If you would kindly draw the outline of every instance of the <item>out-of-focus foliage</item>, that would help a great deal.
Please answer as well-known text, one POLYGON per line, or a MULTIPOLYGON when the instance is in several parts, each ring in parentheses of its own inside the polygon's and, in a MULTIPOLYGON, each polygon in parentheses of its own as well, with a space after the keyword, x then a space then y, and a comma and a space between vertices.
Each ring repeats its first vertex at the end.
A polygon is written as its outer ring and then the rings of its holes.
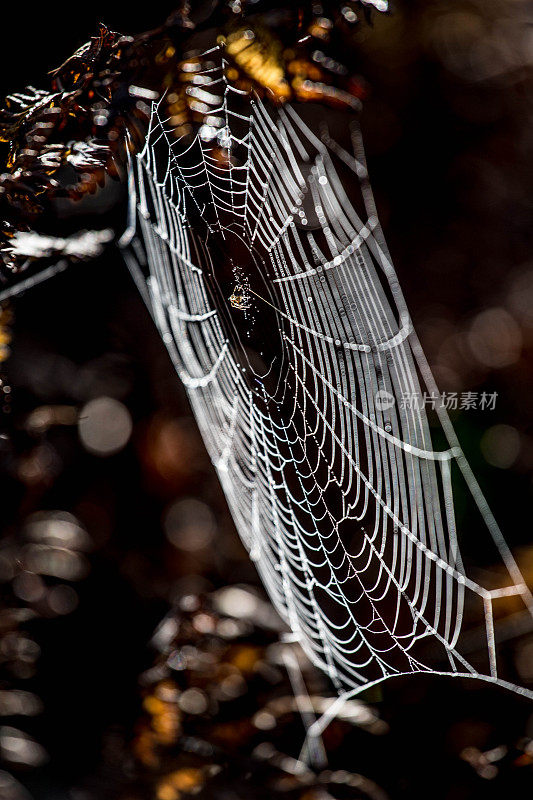
MULTIPOLYGON (((1 440, 4 534, 0 560, 2 627, 0 710, 5 715, 0 738, 6 772, 0 772, 0 795, 15 800, 33 798, 150 800, 185 797, 199 789, 205 796, 316 798, 333 797, 448 798, 528 798, 533 778, 533 716, 528 702, 489 688, 417 678, 390 685, 357 707, 369 725, 338 719, 328 735, 331 769, 294 773, 304 729, 291 703, 286 666, 281 663, 255 574, 239 542, 175 376, 148 317, 111 254, 28 293, 0 323, 13 353, 7 365, 14 397, 1 440), (231 608, 217 606, 223 587, 239 600, 231 608), (252 617, 241 614, 252 597, 252 617), (145 646, 155 629, 154 652, 145 646)), ((350 97, 363 101, 361 117, 379 209, 414 319, 443 392, 498 392, 495 410, 458 409, 453 414, 460 436, 530 583, 533 571, 529 518, 533 464, 533 300, 531 154, 533 146, 530 21, 528 4, 517 0, 406 0, 368 26, 356 5, 346 4, 360 19, 351 30, 356 79, 350 97)), ((99 186, 109 150, 91 149, 102 133, 119 124, 105 97, 94 100, 81 140, 77 120, 66 115, 65 142, 34 160, 40 169, 28 185, 29 217, 20 214, 19 189, 8 170, 6 186, 15 201, 6 212, 14 228, 33 225, 35 207, 67 185, 91 187, 84 199, 53 198, 64 213, 102 214, 107 228, 109 183, 99 186), (91 138, 88 151, 67 146, 91 138)), ((297 58, 287 77, 295 92, 320 67, 336 84, 340 59, 335 42, 319 41, 303 66, 297 58)), ((532 633, 519 618, 506 630, 505 659, 522 681, 532 681, 532 633)), ((155 92, 165 74, 180 61, 168 28, 153 35, 162 55, 151 84, 137 79, 133 85, 155 92)), ((124 100, 141 132, 151 95, 128 94, 124 100)), ((94 78, 82 69, 76 85, 56 87, 74 106, 94 78)), ((465 542, 476 548, 476 531, 467 514, 459 517, 465 542)), ((191 124, 178 91, 170 109, 179 124, 191 124)), ((48 230, 45 211, 37 215, 46 234, 67 242, 73 228, 48 230)), ((305 662, 302 666, 311 694, 325 687, 305 662)), ((135 76, 152 64, 155 50, 147 42, 135 76)), ((75 48, 75 42, 62 46, 61 59, 75 48)), ((246 58, 237 79, 247 80, 246 58)))

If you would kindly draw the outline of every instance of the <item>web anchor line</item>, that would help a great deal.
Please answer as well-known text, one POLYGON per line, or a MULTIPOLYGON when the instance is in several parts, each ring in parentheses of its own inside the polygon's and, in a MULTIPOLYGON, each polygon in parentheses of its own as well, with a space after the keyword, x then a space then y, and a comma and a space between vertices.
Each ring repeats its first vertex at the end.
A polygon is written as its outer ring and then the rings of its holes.
POLYGON ((510 597, 533 617, 533 597, 465 459, 445 409, 437 409, 444 447, 436 450, 425 408, 403 407, 402 396, 437 390, 412 324, 376 213, 360 131, 355 121, 344 121, 353 153, 339 145, 334 114, 316 133, 311 110, 297 104, 274 110, 257 96, 238 94, 225 78, 223 48, 214 48, 201 75, 202 89, 220 97, 220 125, 176 140, 159 103, 154 103, 144 149, 129 160, 130 214, 122 245, 136 281, 149 305, 187 393, 240 534, 275 606, 308 656, 331 678, 339 697, 321 718, 310 720, 305 703, 301 710, 308 723, 307 751, 320 758, 320 735, 343 703, 363 690, 395 676, 424 673, 482 679, 533 698, 533 692, 499 678, 497 600, 510 597), (456 519, 452 474, 463 478, 499 562, 500 585, 484 586, 473 566, 466 566, 456 519), (485 640, 474 660, 467 644, 466 633, 477 625, 485 640))

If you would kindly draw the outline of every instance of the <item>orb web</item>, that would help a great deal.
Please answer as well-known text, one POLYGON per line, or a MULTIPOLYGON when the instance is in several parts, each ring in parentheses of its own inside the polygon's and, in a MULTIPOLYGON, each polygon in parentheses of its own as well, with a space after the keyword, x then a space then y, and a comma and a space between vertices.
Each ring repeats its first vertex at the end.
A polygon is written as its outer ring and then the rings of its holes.
POLYGON ((402 403, 402 397, 438 393, 407 310, 375 210, 359 127, 344 114, 304 105, 272 107, 257 96, 243 93, 226 81, 223 47, 217 47, 201 56, 199 100, 211 114, 195 135, 178 137, 164 114, 164 100, 154 103, 145 146, 129 163, 130 222, 121 242, 128 265, 153 315, 188 396, 241 537, 277 610, 314 663, 327 673, 343 697, 392 676, 427 671, 484 678, 532 694, 499 678, 494 609, 499 600, 512 598, 527 616, 533 609, 532 596, 465 459, 445 409, 437 405, 438 436, 423 404, 402 403), (485 537, 500 562, 496 580, 483 581, 463 563, 456 522, 453 474, 461 477, 483 522, 485 537), (482 644, 474 654, 464 623, 465 617, 479 617, 482 644))

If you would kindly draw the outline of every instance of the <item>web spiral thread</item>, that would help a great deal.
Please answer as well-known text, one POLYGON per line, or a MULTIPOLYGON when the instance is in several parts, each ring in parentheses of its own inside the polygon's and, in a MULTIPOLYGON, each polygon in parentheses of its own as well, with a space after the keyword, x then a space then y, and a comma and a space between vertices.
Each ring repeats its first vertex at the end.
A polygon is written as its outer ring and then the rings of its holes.
POLYGON ((494 610, 499 600, 513 597, 527 615, 533 610, 532 596, 465 459, 445 409, 437 408, 443 448, 435 449, 425 408, 401 404, 400 397, 437 391, 408 314, 376 214, 358 125, 351 123, 351 142, 340 143, 330 132, 330 123, 312 124, 303 105, 272 109, 257 97, 243 95, 226 80, 223 48, 216 48, 203 56, 199 102, 208 99, 219 127, 203 126, 194 138, 176 139, 159 103, 154 104, 146 144, 129 166, 130 222, 122 241, 129 266, 148 304, 183 383, 243 541, 255 563, 273 603, 311 659, 328 674, 343 697, 391 676, 427 671, 483 678, 509 686, 499 679, 494 610), (501 560, 498 585, 485 585, 463 565, 456 524, 452 472, 463 478, 484 522, 487 539, 501 560), (473 660, 463 617, 478 612, 483 644, 473 660), (226 159, 216 158, 214 142, 226 159))

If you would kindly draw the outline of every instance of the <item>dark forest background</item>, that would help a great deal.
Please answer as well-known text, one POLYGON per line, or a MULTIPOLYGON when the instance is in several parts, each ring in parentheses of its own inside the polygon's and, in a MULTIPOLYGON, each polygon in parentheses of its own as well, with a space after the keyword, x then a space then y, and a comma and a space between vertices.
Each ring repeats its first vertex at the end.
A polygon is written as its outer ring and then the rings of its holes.
MULTIPOLYGON (((98 800, 109 797, 152 798, 157 794, 136 794, 116 765, 132 745, 142 701, 138 677, 153 663, 154 651, 147 644, 161 619, 183 595, 232 584, 259 586, 255 571, 241 546, 182 389, 163 346, 118 254, 112 249, 95 262, 78 264, 14 302, 12 354, 6 366, 11 388, 10 410, 2 417, 2 527, 10 553, 28 539, 30 525, 65 511, 81 532, 72 547, 72 561, 45 589, 64 587, 52 597, 39 586, 15 586, 16 604, 32 603, 40 612, 29 623, 22 666, 9 679, 41 699, 42 714, 5 723, 24 730, 48 755, 29 745, 29 757, 9 766, 37 800, 98 800), (119 453, 105 457, 86 450, 68 413, 103 395, 124 406, 132 423, 132 434, 119 453), (51 407, 60 423, 46 423, 51 407)), ((533 299, 531 153, 533 148, 532 37, 533 6, 526 2, 447 0, 396 2, 396 13, 377 22, 361 36, 360 71, 370 87, 361 120, 380 217, 414 321, 442 391, 498 392, 495 410, 457 412, 454 418, 464 449, 527 576, 533 584, 531 520, 533 456, 533 299)), ((441 679, 413 678, 387 684, 367 699, 387 722, 389 733, 379 737, 361 731, 346 765, 373 778, 393 798, 527 798, 533 787, 533 708, 528 701, 499 689, 441 679)), ((80 3, 10 3, 2 9, 0 33, 0 96, 29 84, 44 86, 47 74, 93 34, 99 21, 126 34, 159 25, 173 4, 80 3)), ((533 682, 533 637, 526 634, 519 648, 510 647, 507 657, 516 680, 533 682)), ((0 575, 6 588, 11 577, 0 552, 0 575)), ((3 650, 1 668, 17 658, 3 650)))

